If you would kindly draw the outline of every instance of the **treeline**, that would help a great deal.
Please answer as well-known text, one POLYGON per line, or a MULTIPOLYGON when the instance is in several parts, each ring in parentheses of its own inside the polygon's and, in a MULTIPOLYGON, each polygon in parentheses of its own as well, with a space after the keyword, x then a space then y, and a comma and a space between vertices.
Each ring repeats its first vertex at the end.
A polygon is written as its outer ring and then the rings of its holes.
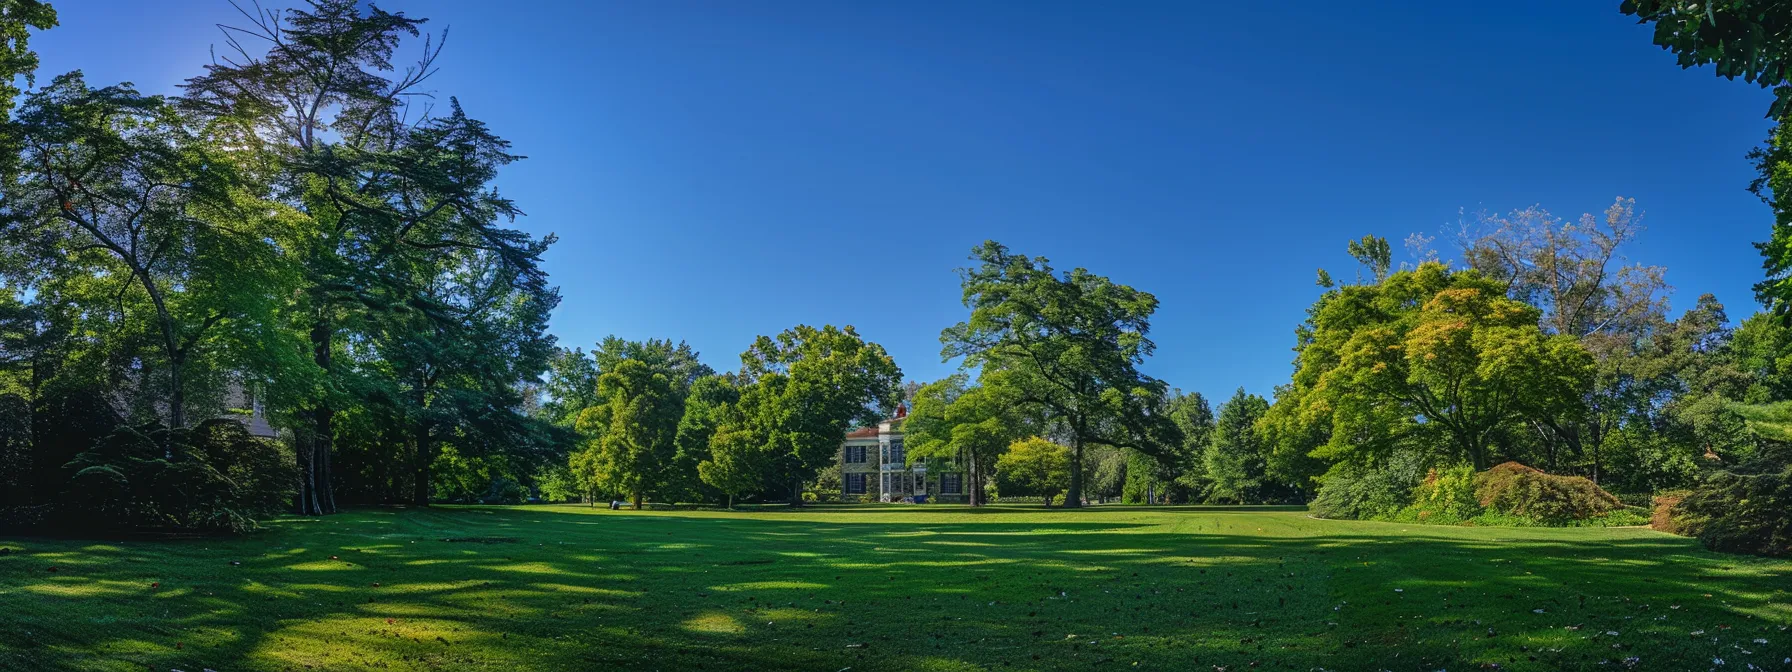
MULTIPOLYGON (((284 13, 246 5, 241 25, 225 28, 226 44, 171 96, 146 95, 128 84, 96 85, 72 71, 25 92, 0 91, 7 110, 0 136, 0 463, 1 494, 14 521, 68 520, 91 525, 233 529, 280 509, 320 515, 348 503, 429 502, 443 466, 465 471, 496 466, 525 471, 563 459, 572 435, 527 414, 527 401, 554 348, 545 323, 559 299, 539 265, 551 242, 510 227, 520 209, 491 185, 501 168, 518 159, 508 144, 450 98, 436 98, 425 88, 444 44, 423 32, 424 21, 349 0, 322 0, 284 13), (260 409, 286 439, 273 443, 231 428, 260 409)), ((53 27, 56 13, 46 4, 25 0, 5 4, 1 86, 33 73, 28 30, 53 27)))

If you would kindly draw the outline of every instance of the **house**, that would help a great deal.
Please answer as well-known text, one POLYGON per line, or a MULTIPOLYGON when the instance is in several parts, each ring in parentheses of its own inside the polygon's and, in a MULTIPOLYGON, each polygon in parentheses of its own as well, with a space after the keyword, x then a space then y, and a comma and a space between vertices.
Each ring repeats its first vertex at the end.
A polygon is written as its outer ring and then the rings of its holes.
POLYGON ((883 502, 898 501, 921 495, 934 502, 968 503, 965 473, 958 460, 907 460, 902 428, 906 420, 906 406, 899 406, 895 417, 873 426, 854 429, 847 434, 839 455, 842 485, 842 501, 864 501, 871 497, 883 502))
POLYGON ((223 400, 226 410, 224 414, 218 417, 236 420, 243 424, 250 435, 258 438, 269 439, 278 438, 278 431, 270 425, 261 399, 254 391, 252 387, 237 379, 233 379, 226 386, 223 395, 223 400))

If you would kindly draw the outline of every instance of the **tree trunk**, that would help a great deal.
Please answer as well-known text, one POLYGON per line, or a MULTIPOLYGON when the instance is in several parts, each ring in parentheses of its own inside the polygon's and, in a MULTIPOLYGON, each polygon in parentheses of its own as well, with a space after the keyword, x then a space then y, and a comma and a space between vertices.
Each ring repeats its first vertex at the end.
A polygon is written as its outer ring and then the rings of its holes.
POLYGON ((638 490, 632 493, 632 508, 637 511, 643 509, 643 495, 641 491, 638 490))
POLYGON ((430 429, 426 426, 421 429, 417 438, 417 445, 415 453, 412 500, 413 505, 427 507, 430 503, 430 491, 431 469, 433 458, 432 442, 430 429))
POLYGON ((802 495, 802 485, 800 481, 793 482, 792 488, 792 496, 790 506, 797 507, 803 506, 802 495))
POLYGON ((1070 473, 1069 484, 1064 504, 1064 508, 1080 508, 1083 486, 1083 474, 1082 470, 1083 454, 1083 440, 1079 432, 1073 439, 1073 446, 1071 460, 1069 467, 1070 473))
MULTIPOLYGON (((335 512, 331 482, 331 457, 333 441, 333 411, 327 398, 321 398, 305 415, 310 426, 298 448, 298 458, 301 474, 297 511, 300 515, 327 515, 335 512)), ((327 381, 332 372, 332 330, 328 322, 320 318, 313 325, 309 334, 313 348, 314 362, 323 372, 327 381)))

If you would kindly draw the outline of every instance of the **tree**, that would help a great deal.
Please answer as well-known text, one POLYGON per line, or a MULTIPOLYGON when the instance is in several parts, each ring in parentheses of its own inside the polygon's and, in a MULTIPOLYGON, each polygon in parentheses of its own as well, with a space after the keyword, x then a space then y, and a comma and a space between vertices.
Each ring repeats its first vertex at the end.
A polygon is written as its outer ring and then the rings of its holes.
POLYGON ((835 458, 847 431, 854 424, 873 424, 900 401, 902 373, 882 346, 863 340, 850 325, 846 328, 798 326, 772 337, 760 336, 752 347, 742 354, 742 408, 751 411, 724 420, 716 435, 727 434, 730 441, 744 441, 739 432, 750 431, 772 479, 790 486, 792 504, 800 506, 802 485, 835 458))
POLYGON ((1762 256, 1766 278, 1754 287, 1758 300, 1783 319, 1792 314, 1792 129, 1785 122, 1792 117, 1792 84, 1788 83, 1788 63, 1792 61, 1792 18, 1779 0, 1726 0, 1715 2, 1692 0, 1624 0, 1619 9, 1644 24, 1654 24, 1653 43, 1675 54, 1682 69, 1712 64, 1716 75, 1729 79, 1739 78, 1774 92, 1775 98, 1765 115, 1775 123, 1764 146, 1750 153, 1758 174, 1749 188, 1772 208, 1775 218, 1770 240, 1756 245, 1762 256))
POLYGON ((740 401, 740 391, 727 376, 710 375, 699 378, 694 382, 684 403, 683 412, 678 424, 675 441, 676 451, 672 472, 680 492, 687 495, 721 494, 719 490, 703 493, 702 486, 708 485, 701 477, 700 464, 711 459, 711 443, 723 419, 723 414, 740 401))
POLYGON ((244 11, 248 25, 226 28, 228 54, 186 83, 180 107, 196 118, 248 127, 236 137, 235 152, 254 156, 277 172, 281 200, 304 220, 303 233, 281 242, 300 263, 304 284, 286 310, 293 325, 307 336, 319 384, 308 388, 296 421, 303 486, 297 499, 301 514, 333 513, 332 460, 337 410, 354 404, 348 388, 355 374, 339 358, 368 316, 413 306, 421 293, 412 265, 445 267, 430 259, 460 248, 487 251, 533 283, 544 281, 538 258, 553 236, 538 239, 504 225, 521 212, 490 185, 499 169, 520 157, 450 97, 447 114, 410 106, 423 82, 434 74, 440 43, 426 38, 418 61, 400 71, 392 65, 395 51, 406 37, 420 37, 423 21, 353 0, 317 0, 304 9, 244 11), (267 45, 265 52, 249 48, 256 40, 267 45))
POLYGON ((160 372, 140 370, 139 379, 161 379, 164 392, 155 399, 169 427, 187 426, 190 363, 214 346, 222 329, 253 331, 272 322, 281 290, 292 288, 286 261, 271 242, 285 237, 281 209, 263 199, 266 186, 223 147, 231 132, 219 125, 194 128, 160 96, 142 96, 126 85, 93 90, 74 72, 27 97, 15 127, 25 148, 20 163, 23 173, 0 208, 0 231, 5 231, 5 251, 44 261, 24 266, 20 282, 32 286, 59 283, 52 291, 69 295, 87 308, 89 320, 109 311, 124 329, 141 329, 159 353, 160 372))
POLYGON ((972 310, 968 320, 942 331, 943 358, 964 357, 964 367, 981 367, 984 387, 999 388, 1022 409, 1069 438, 1071 454, 1066 506, 1079 506, 1083 493, 1084 448, 1096 444, 1127 448, 1158 456, 1180 441, 1173 423, 1159 413, 1168 390, 1163 383, 1140 373, 1137 368, 1155 348, 1148 336, 1149 320, 1158 303, 1154 296, 1078 268, 1059 276, 1046 259, 1014 254, 998 243, 989 240, 972 252, 976 267, 961 269, 964 305, 972 310))
POLYGON ((984 489, 988 471, 1024 428, 1023 420, 1015 415, 1010 400, 1001 395, 1004 388, 969 385, 967 375, 960 373, 920 387, 912 396, 914 407, 903 426, 908 459, 959 460, 968 469, 969 504, 979 506, 986 504, 984 489))
MULTIPOLYGON (((998 492, 1003 495, 1036 495, 1044 498, 1045 506, 1049 508, 1054 497, 1068 486, 1073 458, 1070 449, 1040 437, 1031 437, 1013 443, 996 463, 996 482, 998 492)), ((1064 505, 1071 506, 1068 497, 1064 505)))
MULTIPOLYGON (((1665 323, 1667 286, 1664 267, 1628 263, 1621 252, 1643 231, 1633 199, 1618 198, 1600 217, 1584 213, 1576 223, 1568 223, 1535 206, 1503 215, 1480 214, 1475 224, 1465 226, 1459 239, 1464 260, 1488 277, 1506 284, 1509 297, 1539 308, 1543 333, 1576 337, 1593 356, 1597 366, 1595 381, 1572 416, 1543 415, 1531 421, 1545 447, 1549 469, 1555 470, 1564 451, 1573 456, 1593 455, 1595 464, 1607 438, 1616 430, 1633 379, 1634 354, 1651 333, 1665 323)), ((1597 482, 1600 473, 1595 465, 1592 478, 1597 482)))
POLYGON ((779 421, 774 412, 791 381, 780 374, 766 377, 740 390, 738 401, 720 405, 714 409, 715 428, 711 434, 706 457, 696 467, 703 483, 715 488, 726 496, 728 506, 732 509, 735 498, 761 490, 772 474, 779 452, 785 448, 774 440, 779 421))
POLYGON ((580 430, 597 435, 595 460, 598 479, 605 489, 628 494, 637 510, 641 508, 644 494, 664 485, 676 451, 675 438, 683 409, 669 377, 646 362, 638 359, 624 359, 599 377, 599 393, 601 403, 584 411, 579 422, 580 430))
POLYGON ((1426 436, 1436 438, 1422 442, 1443 449, 1442 459, 1466 461, 1481 469, 1491 465, 1493 438, 1532 417, 1571 415, 1591 381, 1592 359, 1571 336, 1545 336, 1538 327, 1538 310, 1505 297, 1505 287, 1475 271, 1452 271, 1440 263, 1427 262, 1412 270, 1396 271, 1381 283, 1337 288, 1323 295, 1300 330, 1294 379, 1277 404, 1287 406, 1275 420, 1279 436, 1325 436, 1313 455, 1331 460, 1384 456, 1406 440, 1426 436))
POLYGON ((39 62, 37 55, 29 48, 30 30, 47 30, 57 25, 57 15, 52 6, 39 0, 0 0, 0 121, 4 121, 21 91, 14 83, 15 78, 23 76, 28 86, 35 84, 34 74, 39 62))
POLYGON ((1267 482, 1267 447, 1257 428, 1258 421, 1268 412, 1269 403, 1261 397, 1247 393, 1240 387, 1231 398, 1221 406, 1210 444, 1204 456, 1205 471, 1209 482, 1208 501, 1243 504, 1264 502, 1267 482))
POLYGON ((541 412, 548 421, 570 428, 576 424, 579 414, 598 403, 596 396, 599 371, 593 358, 577 348, 569 349, 557 348, 549 360, 547 374, 543 388, 548 398, 541 406, 541 412))

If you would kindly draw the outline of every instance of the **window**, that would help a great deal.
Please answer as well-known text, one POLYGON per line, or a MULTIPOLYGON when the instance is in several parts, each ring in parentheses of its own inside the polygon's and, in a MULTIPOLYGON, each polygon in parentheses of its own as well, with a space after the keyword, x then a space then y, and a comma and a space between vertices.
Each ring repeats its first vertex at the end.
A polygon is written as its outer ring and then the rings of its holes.
POLYGON ((945 473, 940 475, 941 491, 942 494, 962 494, 962 475, 957 473, 945 473))
POLYGON ((900 440, 895 440, 890 444, 889 451, 889 458, 887 462, 893 464, 903 464, 907 461, 904 446, 900 440))
MULTIPOLYGON (((866 491, 866 473, 850 473, 845 475, 845 488, 846 494, 863 495, 866 491)), ((863 454, 862 447, 860 451, 861 457, 863 454)))
POLYGON ((867 462, 867 446, 847 446, 845 449, 845 462, 855 464, 867 462))

